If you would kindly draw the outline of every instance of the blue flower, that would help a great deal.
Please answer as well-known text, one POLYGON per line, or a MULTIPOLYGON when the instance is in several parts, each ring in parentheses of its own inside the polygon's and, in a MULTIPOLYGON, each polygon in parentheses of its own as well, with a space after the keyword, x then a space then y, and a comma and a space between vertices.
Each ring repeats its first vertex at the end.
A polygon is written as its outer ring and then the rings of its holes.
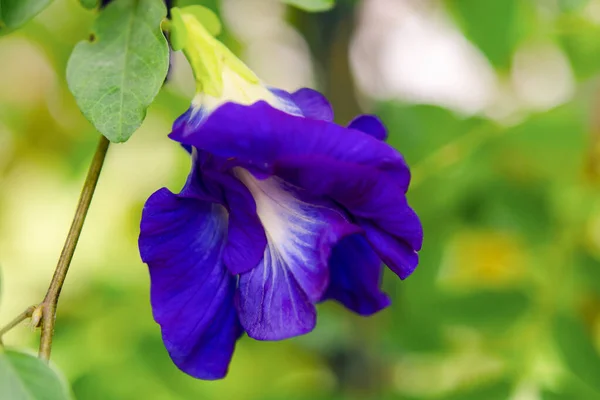
POLYGON ((417 216, 407 203, 405 195, 410 181, 409 170, 401 154, 384 142, 387 130, 375 116, 359 116, 345 128, 333 122, 333 112, 327 100, 315 90, 303 89, 292 94, 266 87, 253 78, 245 80, 238 63, 233 69, 224 64, 219 67, 218 86, 210 93, 199 93, 188 111, 175 121, 170 137, 190 150, 192 157, 192 170, 182 191, 177 195, 164 188, 153 194, 144 206, 139 243, 141 256, 149 268, 151 280, 151 301, 155 320, 160 324, 165 345, 175 364, 186 373, 201 379, 219 379, 226 375, 236 342, 244 332, 257 340, 281 340, 310 332, 316 325, 316 304, 327 299, 335 299, 357 314, 370 315, 388 306, 391 300, 380 289, 383 262, 402 279, 408 277, 417 266, 422 240, 422 228, 417 216))
POLYGON ((404 197, 409 181, 409 171, 401 155, 383 141, 385 129, 376 117, 359 116, 346 128, 333 124, 331 108, 321 95, 307 88, 281 99, 282 109, 294 104, 293 113, 278 109, 263 101, 248 105, 226 103, 207 116, 201 109, 192 108, 175 122, 171 138, 192 147, 193 169, 181 193, 175 194, 164 188, 152 195, 144 207, 139 244, 142 257, 149 267, 151 276, 151 299, 155 319, 161 325, 164 342, 175 363, 188 374, 203 379, 222 378, 226 373, 235 343, 245 330, 250 337, 261 340, 279 340, 307 333, 314 328, 316 321, 315 303, 332 298, 361 315, 370 315, 389 305, 389 299, 380 289, 382 261, 403 280, 416 268, 423 232, 417 217, 404 197))

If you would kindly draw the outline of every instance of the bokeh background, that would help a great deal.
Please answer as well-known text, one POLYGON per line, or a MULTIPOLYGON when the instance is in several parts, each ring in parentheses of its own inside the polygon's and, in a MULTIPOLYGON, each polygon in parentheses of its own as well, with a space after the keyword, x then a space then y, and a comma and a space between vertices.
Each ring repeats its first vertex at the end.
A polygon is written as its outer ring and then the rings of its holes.
MULTIPOLYGON (((66 375, 78 399, 245 399, 251 400, 314 399, 415 399, 506 400, 600 399, 600 31, 600 0, 339 0, 336 8, 324 14, 307 14, 272 0, 197 1, 214 9, 225 23, 222 39, 268 83, 291 90, 307 85, 324 91, 334 104, 339 122, 344 123, 360 112, 378 113, 390 129, 389 142, 404 154, 414 173, 408 198, 422 219, 426 238, 419 268, 406 282, 386 273, 384 285, 394 305, 372 318, 355 317, 335 303, 320 306, 318 327, 310 334, 290 341, 266 343, 243 338, 239 343, 227 378, 218 382, 197 381, 176 370, 164 349, 149 306, 147 269, 138 256, 136 243, 142 204, 152 192, 163 186, 179 191, 189 169, 187 154, 166 138, 173 120, 187 108, 194 89, 191 74, 182 55, 173 55, 171 75, 139 132, 126 144, 112 146, 59 305, 53 360, 66 375)), ((58 0, 20 31, 0 39, 0 266, 2 273, 1 324, 43 297, 66 234, 98 135, 79 112, 65 84, 64 69, 74 44, 88 36, 95 12, 83 9, 76 0, 58 0)), ((39 336, 23 325, 5 337, 6 344, 36 348, 39 336)))

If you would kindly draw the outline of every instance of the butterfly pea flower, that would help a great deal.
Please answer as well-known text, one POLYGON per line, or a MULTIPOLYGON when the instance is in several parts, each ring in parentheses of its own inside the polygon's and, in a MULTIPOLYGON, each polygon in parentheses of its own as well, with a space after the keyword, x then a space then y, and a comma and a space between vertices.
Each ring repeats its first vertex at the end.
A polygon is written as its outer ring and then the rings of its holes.
POLYGON ((337 301, 357 314, 368 316, 388 306, 391 299, 380 289, 383 263, 402 279, 408 278, 417 265, 423 236, 420 221, 405 199, 411 175, 401 154, 384 142, 387 130, 375 116, 358 116, 347 126, 336 125, 330 103, 319 93, 308 88, 291 93, 266 86, 219 42, 193 16, 182 14, 188 36, 183 49, 194 70, 198 92, 189 109, 175 121, 170 137, 188 149, 192 159, 191 172, 182 190, 176 194, 165 188, 158 190, 148 199, 143 211, 139 244, 142 259, 148 265, 151 279, 151 302, 154 318, 161 327, 164 343, 174 363, 185 372, 200 379, 219 379, 226 375, 236 342, 245 333, 256 340, 279 340, 309 333, 316 325, 316 304, 329 299, 337 301))

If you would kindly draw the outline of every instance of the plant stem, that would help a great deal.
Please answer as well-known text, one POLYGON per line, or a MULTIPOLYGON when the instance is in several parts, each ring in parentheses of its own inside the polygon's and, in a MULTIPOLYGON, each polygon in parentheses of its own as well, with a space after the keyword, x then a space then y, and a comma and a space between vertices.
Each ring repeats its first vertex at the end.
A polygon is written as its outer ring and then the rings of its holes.
POLYGON ((0 345, 2 345, 2 338, 4 334, 5 334, 20 323, 28 318, 30 318, 36 308, 36 306, 30 306, 24 311, 16 317, 10 322, 0 330, 0 345))
POLYGON ((109 145, 109 141, 102 135, 100 140, 86 178, 72 223, 51 282, 45 297, 38 307, 41 309, 42 315, 41 324, 42 330, 39 351, 39 357, 44 360, 49 360, 50 356, 55 323, 56 311, 58 300, 83 227, 84 222, 96 187, 109 145))

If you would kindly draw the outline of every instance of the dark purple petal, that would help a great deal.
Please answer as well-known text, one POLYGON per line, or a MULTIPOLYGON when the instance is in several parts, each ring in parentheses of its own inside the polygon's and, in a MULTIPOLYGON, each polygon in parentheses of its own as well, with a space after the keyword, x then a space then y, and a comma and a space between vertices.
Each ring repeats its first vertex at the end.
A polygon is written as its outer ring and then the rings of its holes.
POLYGON ((226 230, 227 213, 222 206, 199 200, 179 197, 164 188, 151 195, 144 208, 139 241, 140 251, 143 261, 148 264, 151 278, 151 301, 154 318, 161 327, 164 343, 175 364, 186 373, 201 379, 219 379, 226 375, 236 341, 243 332, 233 302, 236 284, 235 278, 229 274, 221 259, 226 230))
POLYGON ((223 257, 226 266, 232 274, 239 274, 248 271, 257 266, 263 256, 267 242, 265 233, 256 211, 256 204, 249 190, 236 178, 232 174, 208 172, 208 176, 213 182, 217 182, 221 187, 225 195, 225 206, 228 211, 229 218, 228 223, 228 232, 223 257))
POLYGON ((412 209, 408 206, 404 192, 393 180, 390 176, 376 169, 371 167, 339 162, 320 157, 297 157, 279 161, 274 168, 276 174, 296 186, 307 189, 312 195, 331 198, 348 210, 349 214, 359 221, 369 221, 384 231, 405 241, 415 250, 419 250, 422 244, 423 234, 419 219, 412 209))
POLYGON ((348 127, 349 128, 358 130, 368 134, 374 137, 379 140, 384 141, 387 137, 387 130, 379 118, 375 116, 371 115, 361 115, 352 120, 348 127))
POLYGON ((294 102, 300 109, 303 115, 307 118, 318 120, 322 120, 331 122, 334 118, 334 114, 333 109, 325 96, 315 90, 307 88, 303 88, 291 94, 291 97, 294 102))
POLYGON ((225 195, 220 184, 213 179, 207 176, 207 172, 214 168, 214 157, 209 153, 193 148, 191 149, 192 161, 192 166, 191 171, 184 186, 178 196, 188 198, 223 204, 225 203, 225 195))
POLYGON ((410 173, 401 155, 387 144, 371 136, 357 130, 345 128, 329 122, 298 117, 276 109, 262 101, 249 106, 228 103, 218 108, 196 130, 184 129, 176 129, 171 134, 171 138, 185 144, 192 145, 225 159, 231 159, 254 173, 262 172, 262 176, 268 176, 273 168, 274 163, 281 159, 296 156, 320 156, 349 163, 372 166, 384 171, 394 177, 397 185, 406 190, 410 179, 410 173))
POLYGON ((223 251, 223 259, 231 274, 237 274, 247 271, 256 266, 262 258, 266 244, 266 236, 256 213, 256 206, 252 197, 248 190, 228 169, 225 162, 217 159, 208 153, 194 149, 193 153, 193 167, 180 196, 206 200, 224 205, 228 212, 228 233, 225 239, 225 247, 223 251))
POLYGON ((386 265, 396 274, 402 279, 405 279, 413 273, 418 264, 419 259, 418 254, 408 243, 398 238, 393 236, 378 228, 368 223, 362 223, 361 225, 365 230, 366 237, 386 265))
POLYGON ((278 254, 268 249, 263 260, 257 267, 246 273, 240 275, 239 284, 239 291, 236 297, 236 304, 242 325, 250 337, 259 340, 280 340, 308 333, 314 328, 316 321, 316 312, 315 308, 292 274, 288 271, 286 266, 278 260, 278 254))
POLYGON ((363 236, 356 234, 343 239, 335 246, 329 263, 330 267, 330 283, 324 299, 335 299, 352 311, 365 316, 373 314, 390 305, 390 300, 387 295, 380 290, 382 275, 382 263, 380 259, 363 236))

